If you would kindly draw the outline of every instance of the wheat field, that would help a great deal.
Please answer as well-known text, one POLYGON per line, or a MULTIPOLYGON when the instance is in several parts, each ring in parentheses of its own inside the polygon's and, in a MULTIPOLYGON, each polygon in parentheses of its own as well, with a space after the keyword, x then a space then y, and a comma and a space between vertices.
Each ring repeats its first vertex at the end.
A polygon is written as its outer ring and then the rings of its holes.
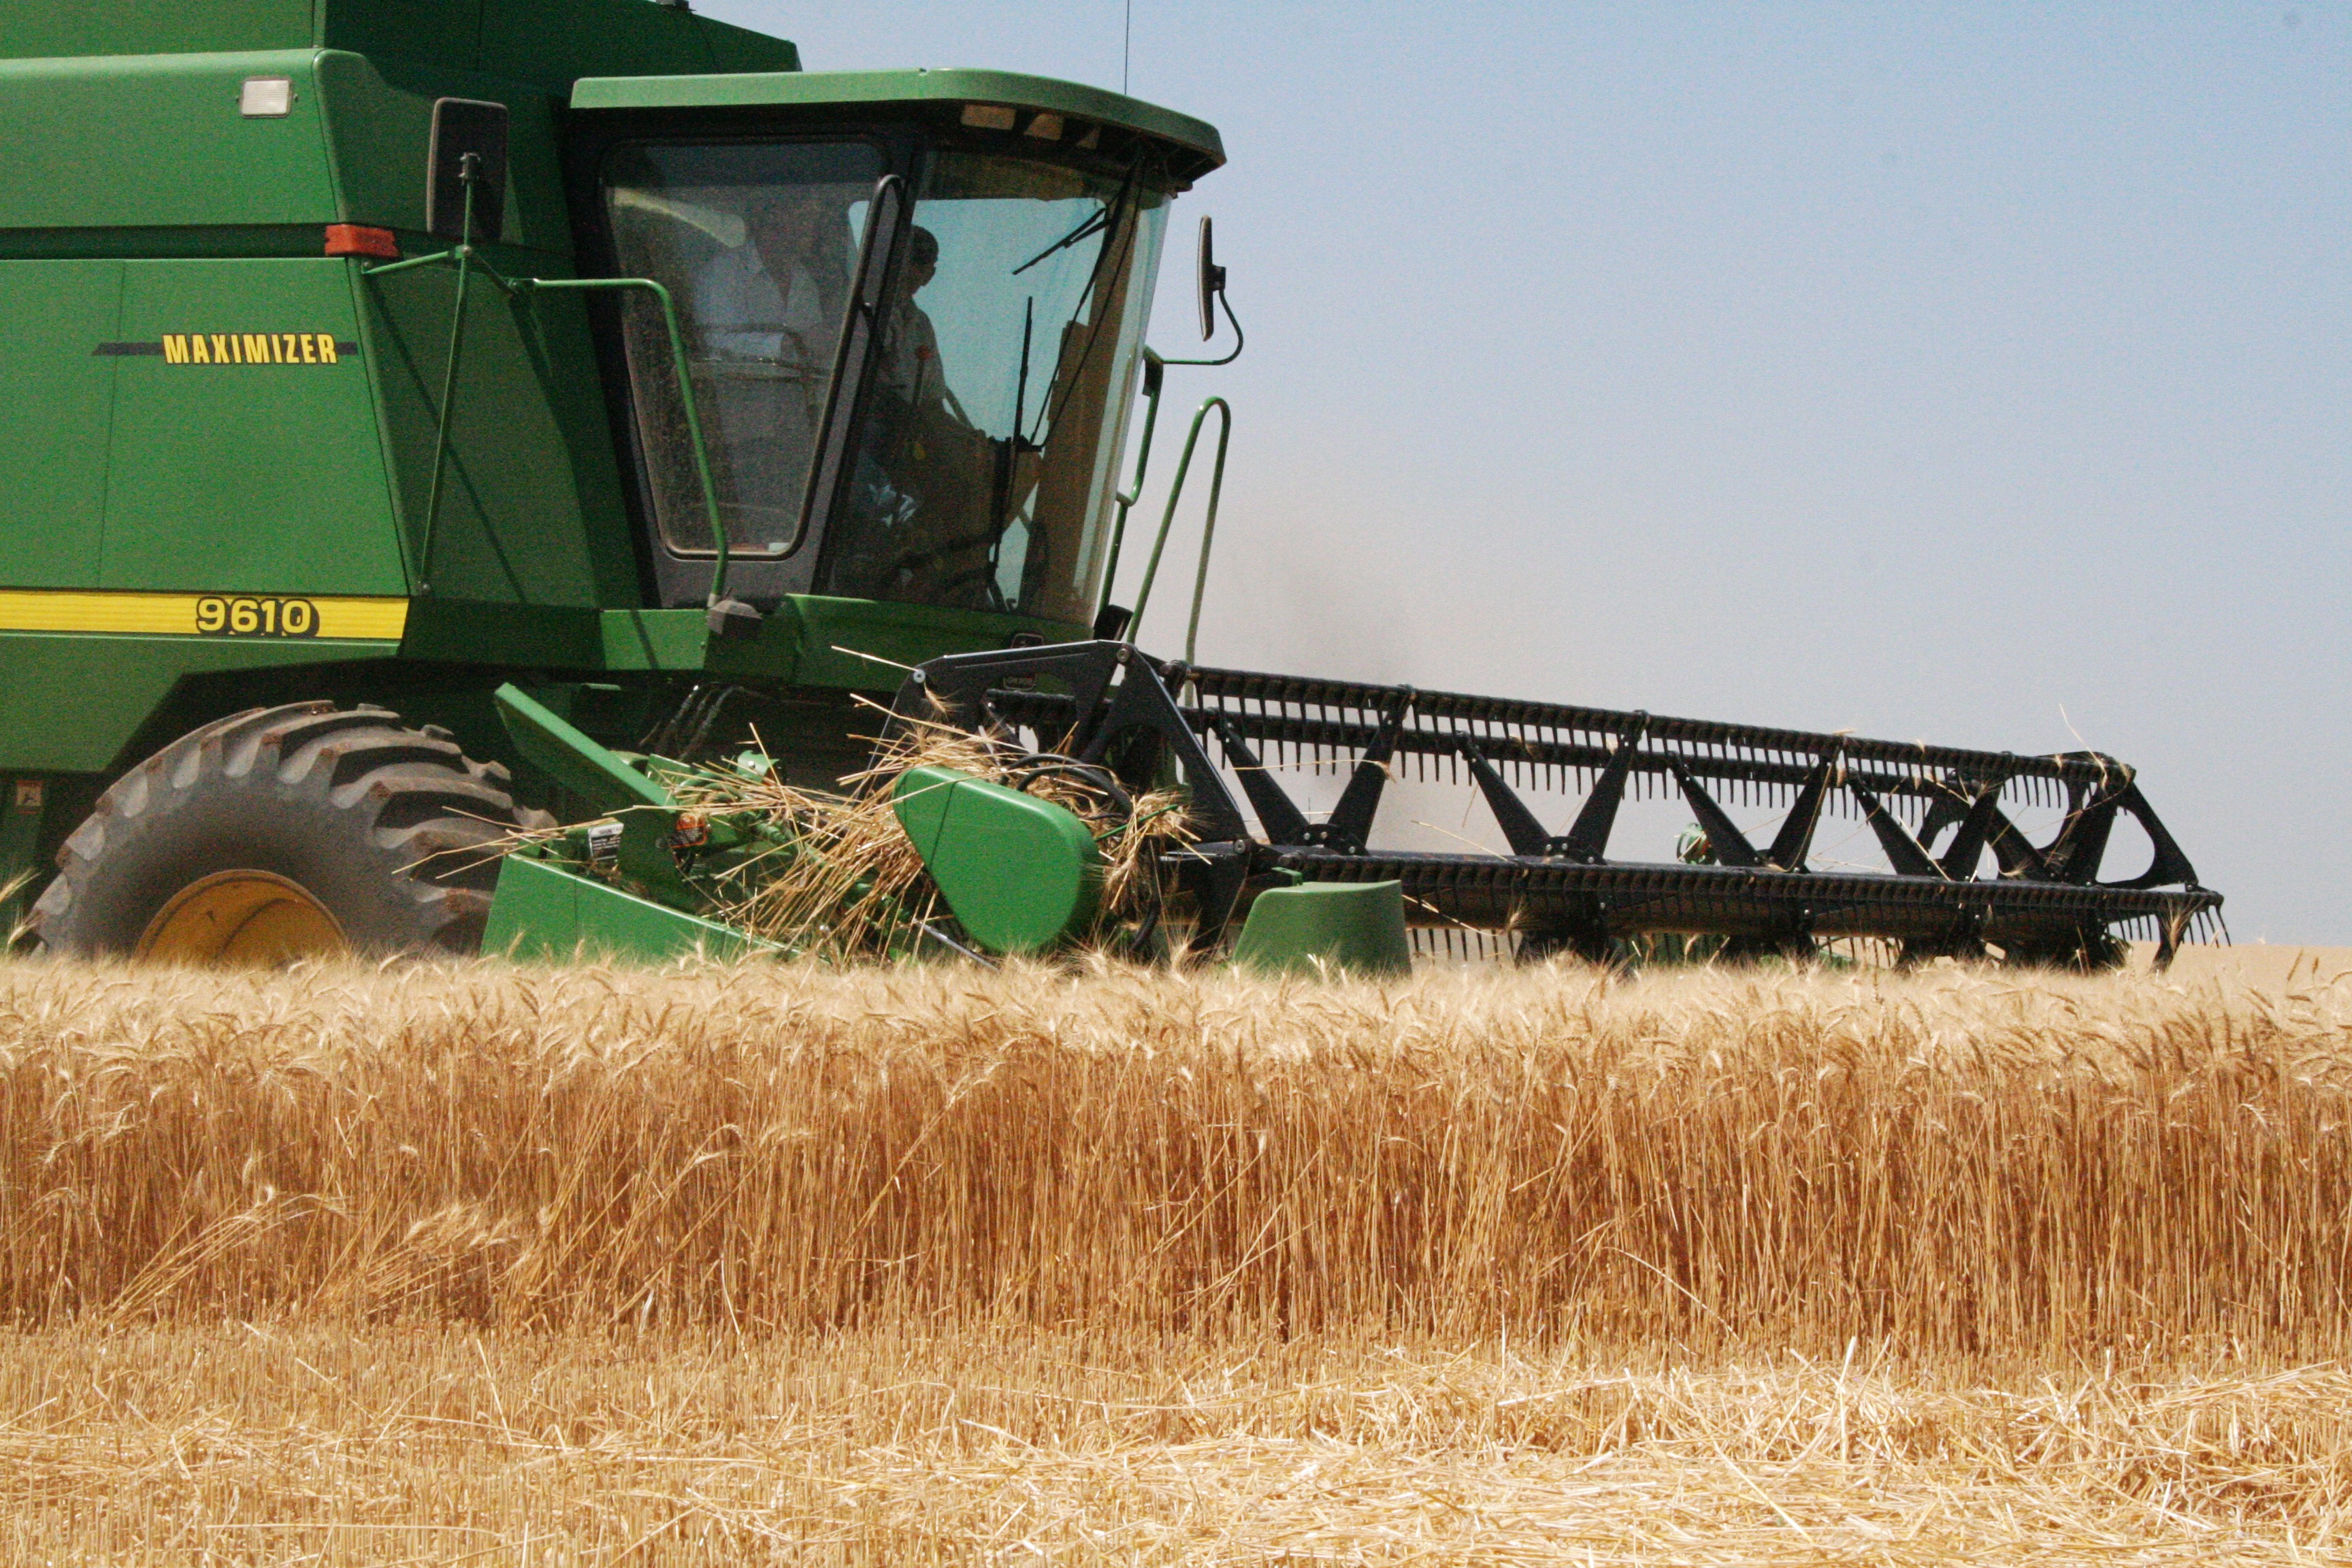
POLYGON ((0 971, 0 1551, 21 1562, 1187 1562, 2344 1561, 2352 1497, 2346 1306, 2352 1292, 2352 987, 2116 976, 1429 970, 1404 983, 1318 984, 1093 969, 331 967, 248 976, 24 963, 0 971))

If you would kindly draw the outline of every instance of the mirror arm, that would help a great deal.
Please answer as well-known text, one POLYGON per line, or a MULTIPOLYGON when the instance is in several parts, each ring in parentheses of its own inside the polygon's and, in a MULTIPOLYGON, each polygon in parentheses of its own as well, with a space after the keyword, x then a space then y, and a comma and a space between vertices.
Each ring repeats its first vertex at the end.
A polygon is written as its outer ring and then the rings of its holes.
POLYGON ((457 265, 461 259, 458 247, 445 251, 433 253, 362 268, 362 276, 373 279, 430 266, 457 265))
POLYGON ((1245 343, 1244 336, 1223 288, 1217 290, 1217 298, 1234 333, 1235 341, 1233 350, 1220 359, 1165 359, 1161 363, 1168 365, 1220 367, 1234 362, 1240 355, 1245 343))
POLYGON ((484 259, 477 249, 470 246, 459 246, 448 250, 362 268, 362 277, 373 279, 429 266, 464 267, 477 272, 503 292, 512 295, 536 280, 529 279, 508 279, 484 259))

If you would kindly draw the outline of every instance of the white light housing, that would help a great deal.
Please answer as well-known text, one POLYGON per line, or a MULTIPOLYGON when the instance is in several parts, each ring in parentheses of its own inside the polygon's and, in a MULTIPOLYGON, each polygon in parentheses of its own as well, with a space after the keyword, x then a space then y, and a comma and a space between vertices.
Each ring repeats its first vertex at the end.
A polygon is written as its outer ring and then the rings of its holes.
POLYGON ((285 117, 290 114, 293 94, 292 82, 289 77, 252 77, 243 82, 240 96, 240 113, 247 118, 285 117))
POLYGON ((980 104, 966 104, 961 111, 961 121, 965 126, 991 131, 1011 131, 1015 126, 1016 111, 1009 106, 980 104))
POLYGON ((1026 136, 1047 141, 1058 141, 1063 134, 1065 122, 1062 115, 1041 111, 1033 117, 1026 131, 1026 136))

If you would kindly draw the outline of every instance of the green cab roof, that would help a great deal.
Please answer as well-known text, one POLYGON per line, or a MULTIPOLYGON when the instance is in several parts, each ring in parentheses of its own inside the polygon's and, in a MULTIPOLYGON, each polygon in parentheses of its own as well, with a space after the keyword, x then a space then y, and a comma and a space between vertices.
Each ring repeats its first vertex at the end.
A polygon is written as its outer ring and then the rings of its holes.
POLYGON ((1055 79, 983 69, 938 68, 887 71, 769 72, 682 76, 587 78, 574 83, 570 107, 582 111, 672 109, 730 110, 765 107, 846 108, 962 104, 1063 116, 1069 121, 1097 122, 1160 141, 1192 155, 1179 169, 1188 180, 1222 165, 1226 159, 1218 132, 1206 122, 1127 96, 1055 79))

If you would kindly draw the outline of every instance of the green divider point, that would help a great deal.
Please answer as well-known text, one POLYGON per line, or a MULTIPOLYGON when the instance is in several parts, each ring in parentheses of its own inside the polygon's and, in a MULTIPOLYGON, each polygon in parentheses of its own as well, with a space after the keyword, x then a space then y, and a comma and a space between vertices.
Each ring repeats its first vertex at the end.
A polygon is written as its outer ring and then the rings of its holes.
POLYGON ((1101 891, 1102 860, 1093 835, 1076 815, 1054 803, 948 768, 929 764, 907 770, 893 786, 894 811, 958 921, 977 946, 990 952, 1033 952, 1051 948, 1085 927, 1096 914, 1101 891))
POLYGON ((1405 924, 1401 881, 1363 883, 1319 883, 1270 889, 1256 896, 1233 952, 1234 963, 1272 975, 1346 972, 1363 976, 1397 976, 1411 973, 1411 950, 1405 924))
POLYGON ((599 814, 614 814, 639 806, 668 807, 673 802, 663 785, 637 770, 509 682, 499 688, 493 696, 504 728, 524 759, 565 789, 584 798, 599 814))

